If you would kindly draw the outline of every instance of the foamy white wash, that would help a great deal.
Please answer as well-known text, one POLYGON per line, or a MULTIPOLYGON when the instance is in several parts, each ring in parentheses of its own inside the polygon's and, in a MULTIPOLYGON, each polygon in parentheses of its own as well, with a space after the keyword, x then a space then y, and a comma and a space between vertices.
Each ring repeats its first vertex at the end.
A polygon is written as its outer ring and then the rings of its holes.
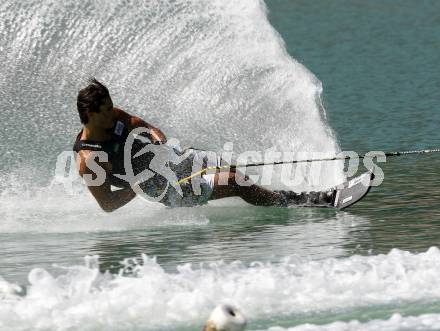
POLYGON ((325 325, 320 325, 306 324, 290 328, 272 327, 266 331, 421 331, 440 330, 440 314, 427 314, 416 316, 403 317, 399 314, 394 314, 389 320, 374 320, 364 323, 355 320, 348 322, 336 322, 325 325))
POLYGON ((29 274, 30 285, 24 297, 13 295, 13 284, 2 282, 1 288, 7 290, 0 301, 0 325, 11 330, 62 330, 72 328, 84 330, 101 329, 110 330, 178 328, 184 326, 202 325, 212 309, 218 304, 224 302, 237 306, 250 321, 267 317, 284 316, 335 310, 348 310, 360 307, 425 300, 440 299, 440 288, 437 283, 440 276, 440 249, 432 248, 425 253, 415 254, 395 249, 386 255, 370 256, 353 256, 349 258, 307 262, 296 259, 286 259, 282 264, 256 263, 247 266, 239 262, 228 264, 217 262, 200 266, 180 265, 175 273, 166 273, 154 258, 143 257, 142 261, 125 261, 125 267, 118 276, 98 272, 96 258, 86 258, 86 266, 73 266, 62 270, 61 275, 56 277, 41 269, 34 269, 29 274))

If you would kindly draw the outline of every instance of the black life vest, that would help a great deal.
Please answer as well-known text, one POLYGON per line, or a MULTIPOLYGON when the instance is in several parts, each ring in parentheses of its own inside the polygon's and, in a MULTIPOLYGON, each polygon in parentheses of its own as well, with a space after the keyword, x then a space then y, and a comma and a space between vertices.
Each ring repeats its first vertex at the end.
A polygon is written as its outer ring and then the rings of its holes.
MULTIPOLYGON (((82 134, 82 131, 79 133, 73 147, 74 152, 79 152, 80 150, 101 151, 107 153, 109 162, 112 166, 112 171, 108 173, 110 185, 122 188, 130 187, 130 184, 126 181, 114 175, 125 175, 124 158, 124 149, 125 143, 130 132, 122 121, 117 121, 111 130, 112 134, 110 139, 105 141, 79 140, 82 134)), ((145 153, 140 158, 133 159, 133 155, 142 149, 147 144, 137 139, 133 143, 131 151, 132 168, 135 175, 146 169, 154 156, 152 153, 145 153)))

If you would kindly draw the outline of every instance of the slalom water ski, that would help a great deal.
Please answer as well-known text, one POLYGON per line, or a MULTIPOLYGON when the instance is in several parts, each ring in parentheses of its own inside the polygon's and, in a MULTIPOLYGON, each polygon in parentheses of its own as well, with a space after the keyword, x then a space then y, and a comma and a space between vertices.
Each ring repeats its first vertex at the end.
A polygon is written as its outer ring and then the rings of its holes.
POLYGON ((339 209, 344 209, 358 202, 366 196, 370 190, 372 182, 375 176, 372 172, 366 172, 344 183, 337 186, 333 199, 332 204, 333 207, 339 209))
POLYGON ((297 207, 320 208, 329 208, 344 209, 358 202, 367 195, 371 187, 372 181, 374 178, 374 174, 370 172, 366 172, 326 191, 317 191, 297 193, 293 191, 274 191, 281 194, 283 198, 280 203, 279 207, 295 208, 297 207))

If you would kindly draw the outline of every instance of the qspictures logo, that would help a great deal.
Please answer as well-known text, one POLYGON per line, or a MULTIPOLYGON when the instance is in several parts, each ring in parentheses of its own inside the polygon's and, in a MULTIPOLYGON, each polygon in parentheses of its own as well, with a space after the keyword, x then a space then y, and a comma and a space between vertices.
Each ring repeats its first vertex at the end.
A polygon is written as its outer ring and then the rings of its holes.
MULTIPOLYGON (((109 176, 113 176, 124 182, 145 200, 157 202, 163 201, 171 189, 183 198, 187 194, 198 195, 202 194, 202 186, 206 184, 207 176, 212 176, 217 172, 227 172, 234 168, 235 178, 236 183, 241 186, 249 186, 255 183, 265 186, 273 185, 273 179, 277 178, 279 183, 287 187, 293 187, 312 184, 316 186, 322 186, 331 175, 337 176, 342 171, 345 178, 353 176, 358 172, 362 160, 363 167, 374 173, 375 177, 372 186, 379 186, 384 181, 384 173, 377 163, 386 162, 385 152, 379 151, 373 151, 361 156, 352 151, 331 155, 327 153, 300 153, 278 151, 274 148, 263 151, 247 151, 234 154, 232 141, 225 143, 220 153, 209 151, 199 150, 192 148, 182 149, 177 139, 172 138, 165 144, 153 144, 149 139, 149 129, 140 127, 132 130, 124 144, 123 157, 124 172, 119 174, 107 172, 102 165, 109 162, 109 155, 103 151, 93 151, 86 162, 86 166, 94 174, 84 174, 83 179, 87 186, 100 186, 107 180, 109 176), (250 168, 260 168, 259 174, 248 174, 250 168), (133 146, 143 146, 133 154, 133 146), (345 168, 340 164, 345 161, 345 168)), ((64 185, 67 192, 72 192, 74 183, 80 181, 76 161, 78 157, 75 152, 65 151, 58 155, 55 172, 55 179, 64 185)), ((228 185, 228 181, 220 180, 216 185, 228 185)))

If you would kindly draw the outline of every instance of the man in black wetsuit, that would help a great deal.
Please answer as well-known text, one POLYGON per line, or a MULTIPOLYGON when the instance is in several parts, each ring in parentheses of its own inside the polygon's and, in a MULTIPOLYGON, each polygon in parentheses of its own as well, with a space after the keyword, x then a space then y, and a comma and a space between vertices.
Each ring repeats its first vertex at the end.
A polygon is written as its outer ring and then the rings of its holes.
MULTIPOLYGON (((171 148, 166 145, 167 139, 161 130, 146 122, 138 117, 131 115, 118 108, 114 107, 108 89, 95 79, 91 79, 88 86, 79 91, 77 102, 78 111, 83 128, 77 137, 73 148, 77 155, 77 162, 80 175, 84 178, 91 193, 104 211, 111 212, 123 206, 132 200, 137 195, 133 188, 133 183, 126 179, 126 171, 124 161, 124 145, 131 131, 143 128, 147 133, 147 137, 155 148, 171 148), (120 189, 112 190, 111 185, 120 189)), ((180 189, 170 184, 166 177, 159 175, 150 177, 148 181, 139 186, 143 191, 155 197, 159 197, 158 201, 170 207, 201 205, 211 200, 229 197, 240 197, 248 203, 259 206, 286 206, 290 204, 308 205, 317 204, 329 205, 335 191, 297 194, 290 192, 283 192, 271 191, 254 184, 248 185, 250 180, 234 170, 222 171, 218 170, 214 173, 202 175, 199 179, 201 191, 196 193, 190 188, 191 180, 180 189), (246 186, 237 184, 245 181, 249 182, 246 186)), ((191 164, 195 162, 203 163, 203 157, 195 150, 191 150, 186 155, 191 162, 181 162, 180 166, 175 167, 176 171, 186 175, 191 172, 191 164)), ((150 155, 146 158, 133 161, 135 172, 148 171, 149 164, 153 164, 154 149, 150 149, 150 155)), ((146 146, 145 144, 133 150, 132 155, 146 146)))

